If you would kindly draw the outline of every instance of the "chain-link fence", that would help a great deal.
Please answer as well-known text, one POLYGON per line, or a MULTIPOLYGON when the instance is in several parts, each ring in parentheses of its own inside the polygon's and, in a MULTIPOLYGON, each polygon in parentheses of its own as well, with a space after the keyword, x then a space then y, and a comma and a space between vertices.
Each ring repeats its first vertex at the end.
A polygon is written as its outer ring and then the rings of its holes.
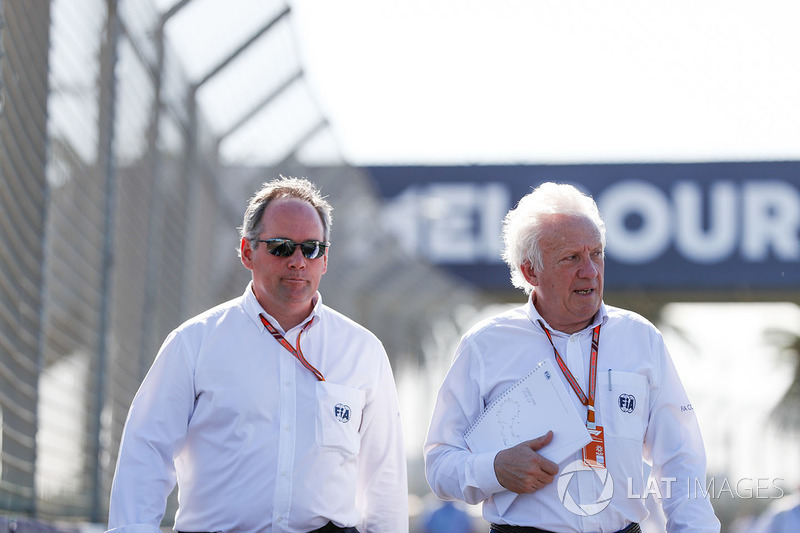
POLYGON ((37 425, 37 382, 42 359, 41 338, 43 334, 43 286, 46 274, 44 243, 47 205, 45 175, 47 154, 46 129, 46 112, 48 64, 48 2, 3 2, 0 6, 0 43, 0 168, 3 176, 0 197, 0 313, 0 411, 2 422, 0 469, 0 507, 31 510, 34 499, 35 436, 37 425))
MULTIPOLYGON (((217 258, 217 228, 230 228, 227 237, 235 236, 236 222, 216 192, 219 179, 207 170, 216 166, 212 154, 197 150, 194 162, 187 158, 190 134, 176 117, 189 112, 160 97, 154 69, 152 39, 137 39, 136 27, 158 28, 158 13, 146 2, 13 0, 2 3, 2 119, 0 123, 2 157, 0 307, 0 412, 2 416, 2 470, 0 474, 0 509, 51 519, 72 518, 99 521, 104 517, 116 453, 128 406, 161 338, 185 316, 230 296, 218 280, 230 275, 217 258)), ((168 79, 181 80, 174 72, 168 79)))

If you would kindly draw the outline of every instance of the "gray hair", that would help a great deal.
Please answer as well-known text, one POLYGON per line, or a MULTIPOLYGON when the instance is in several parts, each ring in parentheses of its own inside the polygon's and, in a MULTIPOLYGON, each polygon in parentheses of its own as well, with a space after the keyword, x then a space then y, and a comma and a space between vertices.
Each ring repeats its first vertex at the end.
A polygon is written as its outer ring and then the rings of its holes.
POLYGON ((550 216, 558 214, 574 215, 586 218, 594 224, 599 232, 603 249, 606 244, 606 228, 595 201, 572 185, 548 182, 540 185, 520 200, 516 207, 510 210, 504 219, 502 233, 504 244, 503 258, 510 270, 512 284, 530 294, 533 288, 522 273, 521 265, 528 260, 535 271, 541 271, 544 267, 541 246, 543 221, 550 216))
POLYGON ((296 198, 307 202, 315 208, 318 213, 323 226, 324 238, 325 242, 329 242, 332 219, 331 215, 332 207, 314 184, 305 178, 285 177, 281 175, 278 179, 266 182, 262 186, 251 198, 244 214, 243 225, 239 228, 240 236, 252 241, 254 249, 257 245, 257 239, 263 228, 262 220, 264 211, 271 201, 280 198, 296 198))

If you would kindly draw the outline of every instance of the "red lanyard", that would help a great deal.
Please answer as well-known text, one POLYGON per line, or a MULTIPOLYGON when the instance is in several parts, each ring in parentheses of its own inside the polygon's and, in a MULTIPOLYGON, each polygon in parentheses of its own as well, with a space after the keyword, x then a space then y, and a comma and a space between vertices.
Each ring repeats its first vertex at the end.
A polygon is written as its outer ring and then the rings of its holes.
POLYGON ((598 351, 600 328, 599 323, 593 330, 591 346, 589 382, 589 389, 588 396, 585 394, 577 381, 561 357, 552 340, 551 334, 540 319, 539 323, 547 336, 554 351, 557 362, 562 372, 583 405, 588 406, 587 421, 587 426, 591 429, 595 429, 595 399, 597 368, 598 351))
POLYGON ((300 347, 300 338, 302 334, 312 323, 313 319, 307 322, 298 334, 296 342, 296 347, 292 346, 275 327, 271 325, 264 315, 260 314, 260 318, 263 324, 276 340, 287 350, 295 356, 302 365, 314 374, 319 381, 326 381, 321 373, 306 360, 300 347))

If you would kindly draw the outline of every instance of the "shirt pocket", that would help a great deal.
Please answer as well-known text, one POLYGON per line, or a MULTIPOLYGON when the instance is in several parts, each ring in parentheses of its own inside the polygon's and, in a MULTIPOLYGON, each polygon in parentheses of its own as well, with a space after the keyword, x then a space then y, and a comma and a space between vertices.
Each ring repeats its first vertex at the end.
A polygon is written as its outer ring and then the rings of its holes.
POLYGON ((328 382, 316 382, 316 398, 317 402, 316 417, 316 441, 319 446, 336 449, 354 455, 360 451, 360 428, 365 400, 365 392, 359 389, 328 382))
POLYGON ((647 423, 649 399, 647 378, 643 375, 631 372, 609 370, 607 378, 608 382, 604 383, 598 378, 598 393, 602 392, 604 398, 602 404, 602 422, 605 433, 611 436, 643 441, 647 423))

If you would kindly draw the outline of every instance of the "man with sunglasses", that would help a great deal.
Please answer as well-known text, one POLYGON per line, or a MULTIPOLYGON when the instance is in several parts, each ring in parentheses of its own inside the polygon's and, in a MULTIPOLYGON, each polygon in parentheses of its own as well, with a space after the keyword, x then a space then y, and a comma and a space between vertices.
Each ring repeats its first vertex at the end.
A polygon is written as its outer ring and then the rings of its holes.
POLYGON ((312 183, 305 179, 282 178, 265 184, 252 198, 245 213, 239 250, 242 263, 253 275, 243 295, 187 321, 168 336, 135 397, 126 424, 111 494, 108 530, 123 533, 158 533, 167 497, 177 481, 179 506, 174 523, 177 532, 293 532, 402 533, 408 531, 406 460, 396 390, 389 361, 381 343, 372 333, 323 304, 317 287, 327 268, 332 208, 312 183))

